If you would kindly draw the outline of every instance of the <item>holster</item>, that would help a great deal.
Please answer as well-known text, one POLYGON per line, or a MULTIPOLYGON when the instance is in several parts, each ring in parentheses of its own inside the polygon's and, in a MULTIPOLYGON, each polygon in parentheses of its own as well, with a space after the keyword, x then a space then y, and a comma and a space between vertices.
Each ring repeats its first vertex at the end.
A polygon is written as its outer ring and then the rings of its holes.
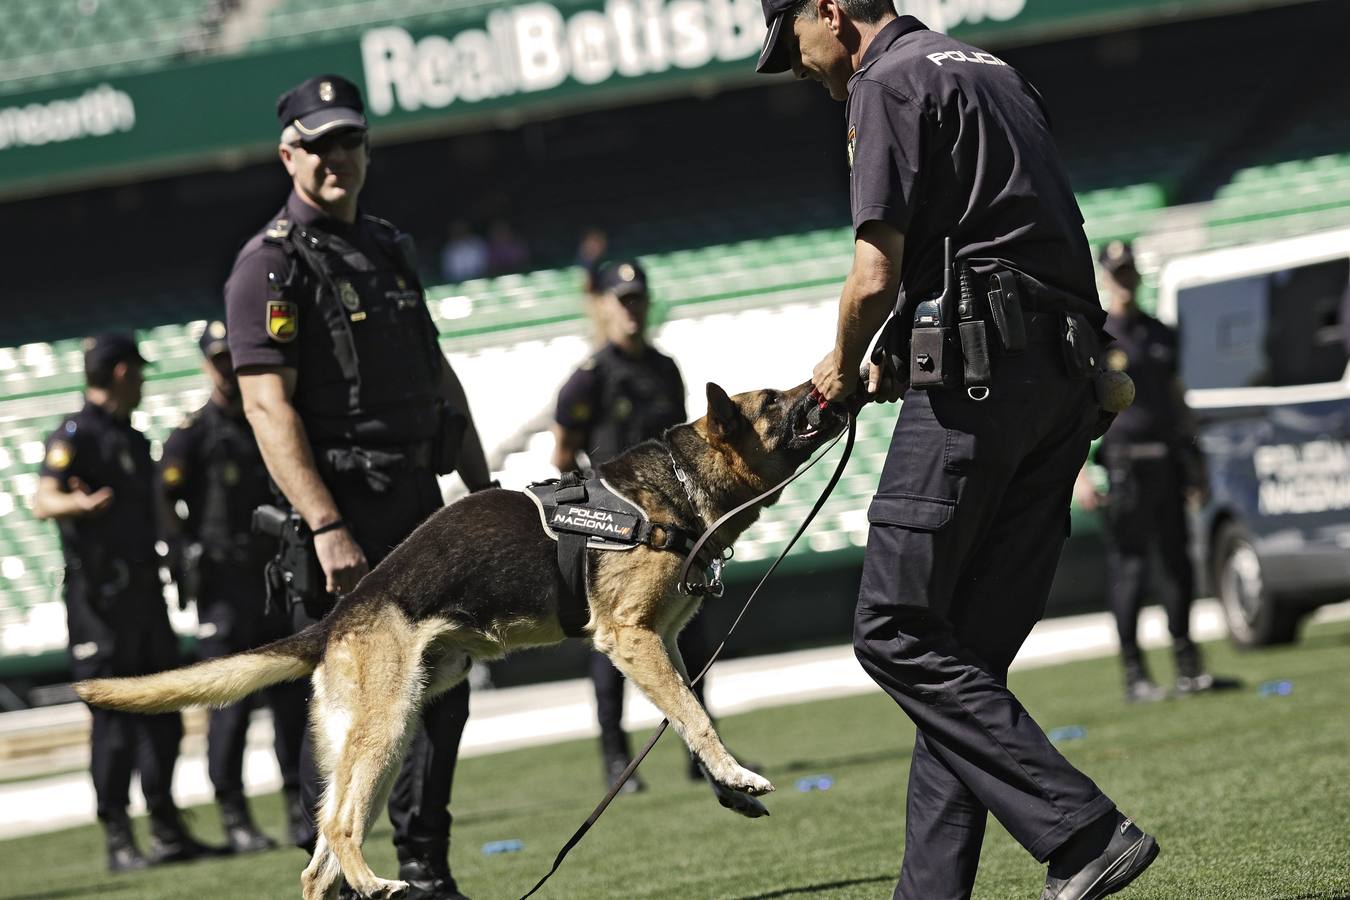
POLYGON ((313 537, 299 513, 293 510, 286 511, 270 504, 255 509, 253 517, 253 531, 278 539, 277 553, 265 568, 266 588, 266 613, 287 611, 298 603, 316 604, 327 599, 324 575, 313 546, 313 537))
POLYGON ((433 471, 440 476, 455 471, 469 420, 462 412, 452 407, 448 402, 441 400, 437 406, 438 428, 432 444, 431 462, 433 471))

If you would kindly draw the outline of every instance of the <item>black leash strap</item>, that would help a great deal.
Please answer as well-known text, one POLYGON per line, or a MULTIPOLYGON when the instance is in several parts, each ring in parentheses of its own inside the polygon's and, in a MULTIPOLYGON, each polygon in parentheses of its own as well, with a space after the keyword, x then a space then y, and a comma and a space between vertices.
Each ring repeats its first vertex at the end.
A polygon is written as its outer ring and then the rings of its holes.
MULTIPOLYGON (((827 455, 846 433, 847 439, 844 451, 831 478, 812 508, 783 550, 758 582, 725 635, 702 669, 690 682, 691 687, 700 681, 720 655, 730 637, 739 625, 760 590, 808 527, 828 499, 844 471, 854 446, 856 437, 856 410, 850 407, 846 432, 842 432, 810 463, 777 485, 724 515, 709 527, 696 543, 686 559, 680 575, 680 586, 685 584, 689 570, 704 545, 727 520, 789 485, 827 455)), ((556 856, 551 868, 520 900, 526 900, 537 892, 560 867, 565 858, 597 821, 662 736, 669 725, 669 719, 664 719, 643 748, 632 760, 589 816, 563 846, 556 856)))

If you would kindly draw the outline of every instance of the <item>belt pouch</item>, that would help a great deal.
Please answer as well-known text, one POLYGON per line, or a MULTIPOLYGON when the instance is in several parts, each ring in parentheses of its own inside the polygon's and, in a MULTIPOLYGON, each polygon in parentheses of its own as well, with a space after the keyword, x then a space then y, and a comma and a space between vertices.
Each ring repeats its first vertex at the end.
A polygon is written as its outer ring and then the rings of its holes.
POLYGON ((948 339, 949 328, 930 326, 914 327, 911 333, 910 378, 910 386, 917 389, 950 386, 956 379, 947 373, 950 365, 944 352, 948 339))
POLYGON ((964 385, 969 386, 988 385, 991 379, 991 369, 986 324, 983 320, 961 321, 958 326, 964 364, 964 385))
POLYGON ((1071 313, 1065 315, 1064 336, 1062 347, 1066 371, 1071 378, 1088 379, 1094 377, 1098 367, 1100 355, 1100 343, 1097 332, 1083 314, 1071 313))
POLYGON ((988 303, 991 315, 1004 350, 1009 353, 1019 353, 1026 349, 1027 341, 1022 309, 1016 285, 1016 276, 1011 272, 1005 270, 991 274, 988 283, 988 303))

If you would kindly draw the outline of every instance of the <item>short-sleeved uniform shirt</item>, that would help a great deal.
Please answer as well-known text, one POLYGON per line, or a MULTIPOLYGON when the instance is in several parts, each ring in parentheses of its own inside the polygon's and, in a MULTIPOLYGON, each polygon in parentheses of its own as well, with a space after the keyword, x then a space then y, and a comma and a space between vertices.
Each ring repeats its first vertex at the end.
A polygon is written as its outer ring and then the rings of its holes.
POLYGON ((113 490, 113 500, 105 511, 97 515, 62 520, 59 524, 63 552, 68 566, 73 565, 95 580, 111 576, 113 563, 119 561, 133 568, 156 566, 156 507, 154 483, 155 473, 148 440, 125 418, 115 417, 96 404, 86 402, 80 411, 66 418, 48 437, 40 476, 55 478, 65 490, 76 490, 76 479, 93 492, 107 486, 113 490))
POLYGON ((639 356, 631 357, 611 342, 597 352, 572 374, 559 391, 555 419, 563 428, 584 432, 584 446, 593 466, 598 466, 624 450, 644 440, 658 437, 668 428, 686 421, 684 384, 674 359, 647 345, 639 356))
POLYGON ((253 535, 252 514, 257 507, 274 501, 259 448, 242 411, 234 411, 210 402, 189 416, 166 440, 160 466, 160 478, 167 499, 183 502, 188 510, 184 530, 189 539, 202 542, 206 557, 219 561, 250 562, 257 555, 267 556, 268 542, 253 535))
POLYGON ((930 30, 912 16, 900 16, 878 32, 848 86, 846 122, 851 174, 851 209, 855 229, 872 220, 884 221, 906 235, 900 285, 907 308, 942 289, 944 237, 951 236, 954 255, 982 276, 1004 268, 1021 274, 1035 307, 1085 313, 1098 327, 1103 320, 1082 220, 1038 93, 1018 72, 993 55, 930 30))
POLYGON ((1187 419, 1186 410, 1181 408, 1176 383, 1179 376, 1176 334, 1173 330, 1152 316, 1137 310, 1127 316, 1112 316, 1107 319, 1107 329, 1116 340, 1105 353, 1105 366, 1127 372, 1134 382, 1136 392, 1133 404, 1118 414, 1112 426, 1103 439, 1103 446, 1147 442, 1171 442, 1179 436, 1179 429, 1187 419))
POLYGON ((361 214, 353 225, 330 218, 292 193, 271 224, 252 237, 240 250, 224 290, 230 349, 236 371, 255 366, 294 368, 298 373, 294 402, 313 445, 331 445, 408 443, 427 439, 434 435, 437 421, 434 405, 440 374, 439 361, 430 358, 421 334, 411 333, 412 320, 434 343, 435 331, 419 286, 404 281, 402 265, 379 238, 380 226, 361 214), (358 351, 360 378, 366 386, 419 383, 426 402, 417 408, 396 404, 390 409, 367 409, 351 415, 320 412, 314 397, 346 397, 348 389, 332 334, 313 288, 287 289, 285 283, 292 267, 285 250, 275 237, 276 222, 336 236, 360 253, 383 274, 389 291, 372 296, 343 295, 358 351), (394 333, 388 330, 392 316, 403 316, 394 333))

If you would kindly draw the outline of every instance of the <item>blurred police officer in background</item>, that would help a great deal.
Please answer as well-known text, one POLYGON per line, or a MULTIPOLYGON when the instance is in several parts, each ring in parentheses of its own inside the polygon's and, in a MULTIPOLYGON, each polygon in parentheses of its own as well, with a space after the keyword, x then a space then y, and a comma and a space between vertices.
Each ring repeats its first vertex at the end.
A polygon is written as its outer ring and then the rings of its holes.
POLYGON ((1199 650, 1189 637, 1189 617, 1194 595, 1194 575, 1189 553, 1186 502, 1200 503, 1208 487, 1203 457, 1197 445, 1191 412, 1186 405, 1178 368, 1177 337, 1173 330, 1139 308, 1136 301, 1140 278, 1130 244, 1113 240, 1103 246, 1098 259, 1108 306, 1107 330, 1116 338, 1104 357, 1108 368, 1129 373, 1137 390, 1133 405, 1121 412, 1097 449, 1097 459, 1105 468, 1110 489, 1104 498, 1098 493, 1086 468, 1079 474, 1074 493, 1082 509, 1102 511, 1107 547, 1108 595, 1118 628, 1125 682, 1125 699, 1130 702, 1152 702, 1169 696, 1151 678, 1137 640, 1138 615, 1150 588, 1155 589, 1165 608, 1176 668, 1175 692, 1182 695, 1237 685, 1230 679, 1214 677, 1204 671, 1199 650))
POLYGON ((1006 685, 1008 666, 1043 611, 1067 529, 1071 492, 1092 438, 1107 420, 1094 394, 1102 320, 1082 218, 1054 143, 1042 99, 1023 77, 997 57, 933 31, 911 16, 896 16, 891 0, 762 0, 768 32, 757 69, 819 80, 836 100, 844 101, 856 256, 842 290, 834 347, 813 370, 814 387, 829 402, 853 396, 872 338, 895 309, 881 341, 904 372, 869 368, 867 389, 881 400, 898 396, 886 374, 909 383, 872 507, 853 642, 861 665, 918 725, 909 781, 904 859, 895 896, 915 900, 970 897, 989 811, 1035 859, 1049 863, 1044 900, 1094 899, 1119 890, 1151 863, 1158 846, 1058 752, 1006 685))
MULTIPOLYGON (((436 476, 457 469, 470 491, 489 486, 489 470, 460 384, 442 354, 418 277, 410 239, 389 223, 357 209, 370 158, 364 103, 355 84, 333 74, 305 81, 279 98, 280 156, 294 187, 283 208, 240 252, 225 289, 230 346, 246 413, 273 481, 300 521, 295 535, 319 569, 311 587, 304 571, 296 571, 289 589, 292 626, 298 630, 326 616, 334 602, 443 503, 436 476)), ((458 745, 468 712, 468 682, 427 703, 388 802, 402 879, 411 883, 408 900, 461 898, 449 868, 449 799, 458 745)), ((304 807, 310 822, 305 846, 314 841, 313 818, 319 788, 309 749, 302 753, 304 807)))
MULTIPOLYGON (((142 399, 144 360, 130 334, 104 334, 85 342, 86 391, 84 408, 66 419, 48 438, 33 509, 37 518, 57 520, 66 565, 64 584, 72 673, 75 679, 148 674, 176 666, 180 660, 177 639, 170 625, 159 575, 156 550, 158 498, 148 439, 131 425, 130 416, 142 399)), ((179 713, 144 715, 91 707, 91 768, 99 819, 106 832, 109 870, 121 871, 197 857, 207 849, 187 832, 171 794, 172 776, 183 731, 179 713), (137 850, 128 816, 129 788, 133 770, 137 772, 152 820, 149 860, 137 850)))
MULTIPOLYGON (((199 624, 197 647, 204 660, 250 649, 290 634, 283 606, 265 608, 265 568, 276 546, 252 530, 253 509, 273 500, 266 469, 243 410, 222 321, 208 322, 200 338, 204 369, 211 382, 210 400, 173 431, 165 442, 160 468, 163 495, 171 507, 167 516, 171 566, 178 587, 180 608, 195 600, 199 624)), ((244 794, 243 764, 249 720, 255 701, 251 699, 210 712, 208 735, 208 771, 214 787, 229 848, 236 853, 266 850, 277 845, 254 825, 244 794)), ((306 723, 306 688, 303 682, 287 682, 264 692, 272 714, 275 751, 281 774, 292 838, 303 826, 299 795, 300 746, 306 723)))
MULTIPOLYGON (((651 302, 646 274, 635 260, 597 265, 592 288, 606 342, 567 379, 559 392, 553 429, 555 440, 553 463, 563 474, 579 468, 579 456, 584 452, 592 471, 622 451, 645 440, 659 437, 665 430, 686 420, 684 385, 676 362, 647 343, 646 331, 651 302)), ((624 677, 604 654, 592 650, 589 669, 595 689, 605 778, 611 785, 631 762, 631 747, 622 726, 624 677)), ((691 676, 706 664, 708 652, 701 622, 695 619, 680 634, 679 647, 691 676)), ((624 785, 623 792, 637 792, 645 787, 636 774, 624 785)), ((695 762, 691 760, 690 777, 702 777, 695 762)), ((693 687, 702 703, 703 681, 693 687)))

